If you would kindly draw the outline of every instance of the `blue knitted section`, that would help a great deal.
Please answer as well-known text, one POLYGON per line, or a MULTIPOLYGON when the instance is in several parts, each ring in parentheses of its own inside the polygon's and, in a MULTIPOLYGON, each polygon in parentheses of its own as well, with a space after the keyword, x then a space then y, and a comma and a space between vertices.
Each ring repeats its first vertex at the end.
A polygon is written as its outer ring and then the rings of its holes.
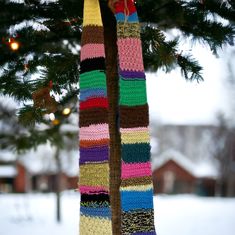
POLYGON ((107 218, 111 218, 111 212, 109 207, 105 207, 97 208, 87 207, 81 206, 80 209, 82 215, 90 216, 94 216, 107 218))
POLYGON ((80 94, 80 101, 85 101, 90 98, 93 97, 107 97, 107 91, 105 89, 99 88, 96 88, 92 89, 83 89, 81 93, 80 94))
POLYGON ((136 12, 128 16, 126 16, 122 13, 115 14, 115 15, 117 22, 127 22, 131 23, 138 22, 138 17, 136 12))
POLYGON ((153 207, 153 202, 152 197, 153 193, 152 188, 151 190, 145 191, 121 191, 121 203, 123 211, 128 211, 138 209, 152 209, 153 207))

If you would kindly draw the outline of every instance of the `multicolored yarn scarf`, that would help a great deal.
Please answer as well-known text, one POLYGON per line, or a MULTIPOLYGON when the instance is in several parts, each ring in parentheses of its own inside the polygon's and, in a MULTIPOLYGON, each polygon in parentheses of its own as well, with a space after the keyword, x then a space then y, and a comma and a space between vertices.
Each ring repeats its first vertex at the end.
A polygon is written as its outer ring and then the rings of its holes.
MULTIPOLYGON (((117 38, 119 66, 119 117, 121 141, 121 184, 120 188, 122 217, 121 234, 145 235, 150 234, 156 234, 154 225, 153 196, 150 157, 150 144, 148 127, 149 123, 147 98, 146 95, 146 85, 142 54, 142 49, 140 37, 140 31, 137 13, 133 0, 119 0, 114 6, 116 20, 117 20, 117 38)), ((80 213, 80 235, 112 235, 112 219, 109 190, 109 141, 108 104, 106 79, 105 70, 105 58, 103 28, 99 4, 99 0, 84 0, 84 16, 81 49, 80 78, 80 99, 79 118, 80 134, 80 158, 79 162, 80 166, 79 189, 81 194, 80 213)))

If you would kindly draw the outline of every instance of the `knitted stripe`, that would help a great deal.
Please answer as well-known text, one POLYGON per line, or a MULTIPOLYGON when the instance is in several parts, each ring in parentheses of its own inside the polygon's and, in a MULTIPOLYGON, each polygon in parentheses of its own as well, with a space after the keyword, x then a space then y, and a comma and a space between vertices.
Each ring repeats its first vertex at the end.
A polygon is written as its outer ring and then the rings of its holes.
POLYGON ((121 151, 122 149, 122 158, 124 162, 129 163, 140 162, 144 162, 149 161, 150 157, 150 144, 146 143, 140 143, 136 144, 131 143, 133 144, 122 144, 121 151))
POLYGON ((117 43, 118 47, 119 59, 119 65, 121 70, 136 71, 144 71, 143 62, 141 42, 141 40, 136 38, 126 38, 124 39, 118 39, 117 43), (134 60, 132 59, 135 58, 134 60))
POLYGON ((84 0, 84 17, 81 47, 80 80, 80 88, 79 125, 80 129, 79 131, 80 157, 79 162, 80 166, 79 179, 79 188, 81 195, 80 218, 80 235, 112 235, 111 213, 109 194, 109 166, 108 162, 109 156, 109 140, 108 117, 108 108, 107 91, 105 69, 105 59, 104 46, 103 29, 99 4, 99 0, 84 0))
POLYGON ((80 165, 80 175, 79 184, 83 186, 102 186, 106 188, 108 192, 109 184, 109 179, 107 176, 107 175, 109 172, 109 167, 108 163, 104 163, 100 164, 96 163, 91 163, 87 164, 84 164, 80 165))
POLYGON ((100 216, 93 216, 81 215, 80 218, 80 233, 78 234, 85 235, 102 235, 100 234, 108 235, 112 235, 112 230, 111 219, 109 218, 107 219, 100 216))
POLYGON ((118 38, 131 38, 131 37, 135 38, 139 38, 140 36, 140 30, 139 23, 134 23, 133 22, 132 27, 127 27, 129 26, 125 23, 119 23, 117 26, 117 34, 118 38))
POLYGON ((105 69, 105 62, 104 58, 100 57, 96 57, 98 58, 90 58, 89 60, 89 58, 82 61, 81 60, 80 67, 80 74, 87 72, 93 71, 95 70, 99 70, 104 71, 105 69))
POLYGON ((150 191, 149 189, 144 191, 129 191, 123 190, 121 193, 122 203, 122 207, 123 211, 127 212, 131 210, 144 209, 151 209, 153 208, 153 204, 152 200, 149 200, 149 197, 151 197, 153 193, 151 187, 150 191))
POLYGON ((101 97, 107 97, 107 93, 106 89, 99 88, 95 88, 93 89, 83 89, 82 95, 81 93, 80 96, 80 101, 84 101, 90 98, 101 97))
POLYGON ((138 185, 130 186, 122 187, 123 191, 144 191, 151 190, 152 188, 152 184, 147 184, 145 185, 138 185))
POLYGON ((117 12, 116 17, 117 22, 123 22, 127 21, 129 23, 136 23, 138 22, 138 18, 137 13, 134 13, 128 16, 128 19, 124 13, 118 13, 117 12))
POLYGON ((97 194, 97 192, 101 192, 106 193, 106 188, 101 186, 80 186, 80 192, 83 194, 97 194))
MULTIPOLYGON (((106 77, 104 73, 99 71, 95 71, 97 70, 93 71, 92 71, 84 73, 80 75, 80 89, 88 89, 92 90, 92 88, 98 88, 96 89, 102 88, 106 90, 106 77)), ((82 93, 83 95, 83 92, 82 93)))
POLYGON ((134 210, 130 212, 123 212, 122 215, 122 227, 124 231, 126 232, 122 234, 134 234, 132 235, 141 234, 148 234, 155 235, 154 220, 154 216, 153 209, 137 209, 139 210, 134 210), (145 230, 144 232, 142 231, 145 230))
POLYGON ((109 144, 109 139, 101 139, 99 140, 80 140, 80 145, 81 149, 83 147, 87 148, 85 147, 94 147, 101 146, 99 147, 105 146, 109 144))
POLYGON ((137 177, 129 179, 122 179, 122 187, 133 186, 143 185, 152 184, 152 177, 150 176, 145 176, 141 177, 137 177))
POLYGON ((122 169, 121 176, 123 179, 128 178, 133 178, 138 177, 151 175, 151 166, 150 162, 142 163, 134 163, 128 164, 124 162, 122 162, 122 169))
POLYGON ((81 60, 84 60, 89 58, 104 57, 105 55, 104 48, 103 44, 87 44, 83 46, 83 50, 81 52, 81 60))
POLYGON ((87 25, 83 30, 81 40, 81 45, 82 47, 87 44, 104 44, 103 30, 103 26, 89 25, 87 25), (91 36, 92 34, 96 36, 92 37, 91 36))
MULTIPOLYGON (((79 117, 79 127, 86 126, 90 126, 88 125, 95 124, 108 123, 107 108, 90 108, 92 109, 88 109, 80 110, 79 117)), ((81 92, 82 94, 82 91, 81 92)))
POLYGON ((135 79, 130 80, 126 80, 120 79, 120 105, 124 105, 133 106, 146 104, 147 100, 146 92, 146 84, 145 80, 133 80, 135 79))
POLYGON ((80 148, 80 157, 79 161, 80 165, 85 163, 94 162, 102 162, 106 161, 107 163, 109 156, 109 150, 108 146, 103 146, 101 147, 100 146, 96 147, 89 148, 89 147, 84 148, 80 148))
POLYGON ((150 152, 148 125, 149 125, 148 108, 146 92, 146 85, 143 62, 142 49, 140 37, 140 32, 137 13, 133 0, 119 0, 115 5, 116 18, 117 22, 117 43, 118 49, 120 77, 119 81, 120 93, 120 97, 119 101, 120 107, 120 130, 122 149, 121 180, 121 185, 120 189, 121 195, 122 223, 122 234, 155 234, 154 222, 153 199, 153 193, 151 175, 150 152))

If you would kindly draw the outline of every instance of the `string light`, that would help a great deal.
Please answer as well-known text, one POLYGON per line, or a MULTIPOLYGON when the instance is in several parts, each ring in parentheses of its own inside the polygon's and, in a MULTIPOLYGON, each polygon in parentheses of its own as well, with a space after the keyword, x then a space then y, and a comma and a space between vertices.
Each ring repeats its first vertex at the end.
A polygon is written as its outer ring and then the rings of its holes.
POLYGON ((69 108, 64 108, 62 112, 63 116, 64 114, 65 116, 70 114, 71 113, 71 109, 69 108))
POLYGON ((14 51, 18 50, 20 46, 18 42, 14 41, 12 42, 10 42, 10 48, 14 51))
POLYGON ((61 122, 57 119, 54 119, 52 122, 53 125, 59 125, 60 123, 61 122))
POLYGON ((55 117, 54 113, 50 113, 49 115, 49 119, 52 121, 56 120, 55 119, 55 117))

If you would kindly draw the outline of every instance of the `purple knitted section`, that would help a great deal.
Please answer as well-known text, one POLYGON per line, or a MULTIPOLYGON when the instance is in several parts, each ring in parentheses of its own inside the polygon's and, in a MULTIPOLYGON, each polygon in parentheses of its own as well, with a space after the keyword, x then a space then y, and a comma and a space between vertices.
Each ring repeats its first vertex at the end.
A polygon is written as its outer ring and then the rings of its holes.
POLYGON ((108 146, 103 146, 101 147, 84 148, 80 148, 80 161, 79 159, 80 164, 83 164, 87 162, 99 162, 108 161, 109 151, 109 150, 108 146))
POLYGON ((145 74, 144 72, 136 71, 119 71, 119 73, 122 78, 123 79, 125 80, 126 79, 130 80, 130 78, 141 79, 145 80, 145 74))

